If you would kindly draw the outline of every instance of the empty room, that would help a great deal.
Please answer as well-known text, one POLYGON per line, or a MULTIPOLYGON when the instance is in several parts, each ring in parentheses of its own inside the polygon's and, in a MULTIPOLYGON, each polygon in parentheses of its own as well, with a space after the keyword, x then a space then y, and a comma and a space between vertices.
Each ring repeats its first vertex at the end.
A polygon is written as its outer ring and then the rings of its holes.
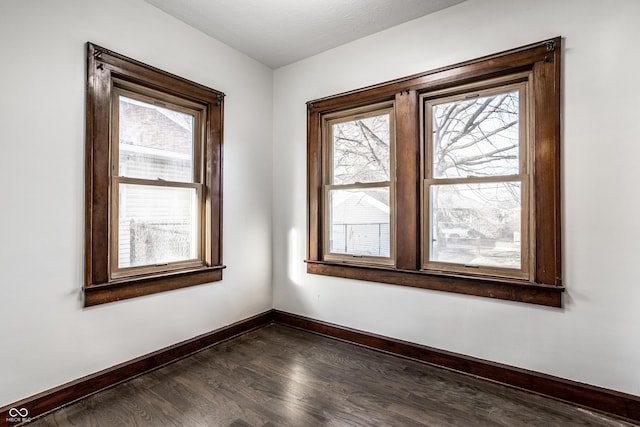
POLYGON ((640 166, 639 85, 640 1, 630 0, 0 0, 0 182, 0 426, 615 426, 640 425, 640 271, 635 268, 640 248, 640 166))

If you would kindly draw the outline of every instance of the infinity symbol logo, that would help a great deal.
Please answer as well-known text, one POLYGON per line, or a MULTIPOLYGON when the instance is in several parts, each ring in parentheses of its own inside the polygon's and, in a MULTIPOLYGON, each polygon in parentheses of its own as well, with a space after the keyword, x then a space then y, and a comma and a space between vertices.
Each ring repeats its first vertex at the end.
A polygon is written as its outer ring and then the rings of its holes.
POLYGON ((10 417, 19 417, 26 418, 29 413, 29 411, 25 408, 21 408, 19 409, 15 408, 11 408, 8 413, 10 417))

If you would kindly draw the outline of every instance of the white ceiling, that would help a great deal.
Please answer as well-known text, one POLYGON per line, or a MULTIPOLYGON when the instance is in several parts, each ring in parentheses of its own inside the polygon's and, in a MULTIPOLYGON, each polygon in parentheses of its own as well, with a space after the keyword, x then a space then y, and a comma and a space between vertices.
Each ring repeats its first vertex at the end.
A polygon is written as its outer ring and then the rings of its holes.
POLYGON ((274 69, 377 32, 459 3, 465 0, 144 0, 156 7, 274 69))

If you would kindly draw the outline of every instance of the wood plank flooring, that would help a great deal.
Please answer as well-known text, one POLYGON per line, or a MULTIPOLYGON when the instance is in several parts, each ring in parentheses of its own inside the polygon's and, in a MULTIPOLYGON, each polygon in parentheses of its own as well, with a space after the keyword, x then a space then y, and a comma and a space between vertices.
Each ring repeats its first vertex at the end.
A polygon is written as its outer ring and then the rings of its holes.
POLYGON ((280 325, 269 325, 92 396, 34 421, 31 427, 72 426, 90 427, 139 426, 266 426, 474 426, 559 426, 628 426, 632 424, 535 395, 449 371, 280 325))

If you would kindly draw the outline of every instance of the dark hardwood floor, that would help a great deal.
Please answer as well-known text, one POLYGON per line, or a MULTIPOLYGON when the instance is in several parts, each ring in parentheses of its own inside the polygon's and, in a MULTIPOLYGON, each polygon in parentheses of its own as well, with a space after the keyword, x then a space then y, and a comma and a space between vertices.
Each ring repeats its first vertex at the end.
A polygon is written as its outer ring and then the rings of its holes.
POLYGON ((269 325, 102 392, 32 422, 32 427, 59 426, 190 426, 427 426, 632 426, 628 423, 553 400, 438 368, 280 325, 269 325))

